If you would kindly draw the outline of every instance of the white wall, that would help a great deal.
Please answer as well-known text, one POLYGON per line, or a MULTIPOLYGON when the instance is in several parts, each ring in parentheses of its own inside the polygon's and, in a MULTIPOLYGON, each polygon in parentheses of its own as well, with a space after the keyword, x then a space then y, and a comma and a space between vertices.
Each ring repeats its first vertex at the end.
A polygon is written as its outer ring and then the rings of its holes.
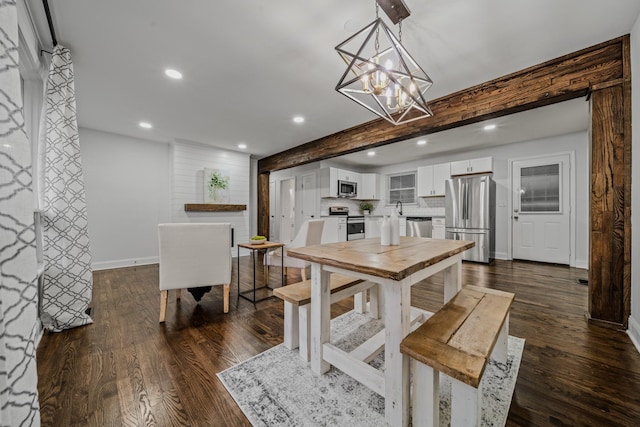
POLYGON ((631 315, 629 321, 629 334, 640 352, 640 202, 640 148, 640 15, 631 31, 631 58, 632 80, 632 191, 632 245, 631 249, 632 259, 636 263, 632 262, 631 281, 631 315))
MULTIPOLYGON (((433 157, 427 160, 420 160, 378 168, 377 173, 388 174, 414 170, 419 166, 491 156, 494 158, 494 167, 493 178, 496 183, 496 258, 509 259, 509 237, 508 228, 511 223, 509 211, 509 160, 519 158, 564 152, 575 151, 576 173, 576 193, 577 204, 575 208, 576 214, 576 252, 575 263, 576 267, 587 268, 589 245, 588 239, 589 193, 588 136, 586 132, 581 132, 565 135, 489 148, 468 151, 447 156, 433 157)), ((432 215, 440 209, 444 214, 444 208, 437 206, 420 206, 404 209, 411 214, 419 214, 421 210, 432 215)))
MULTIPOLYGON (((184 205, 190 203, 204 203, 203 180, 203 172, 204 168, 220 169, 228 173, 230 178, 229 185, 230 204, 245 204, 249 210, 251 200, 250 195, 250 166, 251 162, 249 154, 219 149, 208 145, 185 141, 176 141, 171 144, 172 158, 172 183, 171 222, 230 222, 234 230, 235 242, 247 242, 250 237, 249 217, 250 219, 250 210, 227 212, 185 212, 184 205)), ((238 254, 234 248, 233 255, 238 254)))
POLYGON ((90 241, 94 269, 111 268, 158 262, 157 224, 170 221, 170 191, 169 144, 123 136, 84 128, 80 128, 79 133, 82 161, 84 170, 90 241))

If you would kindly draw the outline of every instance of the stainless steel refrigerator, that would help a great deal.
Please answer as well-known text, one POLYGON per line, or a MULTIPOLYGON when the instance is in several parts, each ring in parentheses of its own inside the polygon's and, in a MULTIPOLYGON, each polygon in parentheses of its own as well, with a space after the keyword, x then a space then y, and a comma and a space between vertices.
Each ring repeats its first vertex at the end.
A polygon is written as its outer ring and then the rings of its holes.
POLYGON ((470 240, 476 243, 475 247, 463 252, 463 259, 470 261, 489 263, 495 252, 495 184, 490 175, 478 175, 474 176, 457 177, 446 181, 445 196, 445 224, 446 238, 456 240, 470 240))

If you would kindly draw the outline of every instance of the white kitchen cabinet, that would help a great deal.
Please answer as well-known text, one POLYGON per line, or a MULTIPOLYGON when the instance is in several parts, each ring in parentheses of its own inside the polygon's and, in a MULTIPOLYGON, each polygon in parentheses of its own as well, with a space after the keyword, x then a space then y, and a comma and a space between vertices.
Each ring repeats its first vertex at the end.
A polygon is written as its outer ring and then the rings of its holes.
POLYGON ((321 241, 324 245, 324 243, 331 243, 342 242, 346 241, 346 218, 340 217, 324 217, 322 218, 325 222, 323 229, 322 237, 321 241))
POLYGON ((493 157, 483 157, 485 158, 480 158, 461 161, 451 162, 451 166, 450 173, 452 176, 459 175, 473 174, 491 172, 493 171, 493 157))
POLYGON ((381 178, 379 174, 373 173, 364 173, 360 175, 360 182, 358 186, 357 196, 356 199, 361 200, 377 200, 381 199, 381 193, 380 189, 381 185, 381 178))
POLYGON ((371 218, 365 217, 365 238, 371 238, 380 237, 380 226, 381 218, 377 217, 373 217, 371 218))
POLYGON ((360 179, 360 175, 359 173, 346 170, 342 169, 337 169, 337 179, 340 180, 359 183, 360 179))
POLYGON ((442 163, 444 164, 439 164, 420 167, 417 170, 417 193, 418 197, 430 197, 445 196, 445 181, 451 177, 450 168, 450 163, 442 163))
POLYGON ((338 188, 337 185, 338 178, 337 177, 337 168, 321 168, 318 173, 319 181, 320 197, 324 198, 333 197, 337 197, 338 188))
POLYGON ((399 220, 399 226, 400 236, 407 236, 406 229, 406 217, 400 217, 399 220))
POLYGON ((327 198, 334 197, 338 197, 338 181, 340 180, 358 183, 358 191, 360 186, 360 174, 358 173, 332 167, 320 169, 319 178, 320 197, 327 198))
POLYGON ((439 239, 445 239, 445 218, 439 217, 435 217, 433 218, 432 219, 432 238, 439 239))

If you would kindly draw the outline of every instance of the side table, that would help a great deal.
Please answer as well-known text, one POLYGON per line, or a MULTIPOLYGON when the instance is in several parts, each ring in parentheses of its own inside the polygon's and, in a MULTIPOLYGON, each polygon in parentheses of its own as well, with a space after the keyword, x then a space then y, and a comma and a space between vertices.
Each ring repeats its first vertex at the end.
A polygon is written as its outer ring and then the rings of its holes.
POLYGON ((281 269, 281 286, 284 286, 284 244, 282 243, 267 241, 261 244, 239 243, 237 244, 238 252, 237 262, 238 262, 237 268, 238 282, 238 300, 241 297, 253 303, 255 308, 256 303, 272 297, 273 295, 268 296, 260 299, 256 299, 256 291, 262 289, 274 289, 268 285, 268 277, 264 277, 265 285, 256 288, 256 251, 265 251, 272 249, 281 248, 281 258, 282 262, 281 269), (254 289, 240 292, 240 248, 251 250, 253 265, 253 288, 254 289), (253 300, 244 294, 253 293, 253 300))

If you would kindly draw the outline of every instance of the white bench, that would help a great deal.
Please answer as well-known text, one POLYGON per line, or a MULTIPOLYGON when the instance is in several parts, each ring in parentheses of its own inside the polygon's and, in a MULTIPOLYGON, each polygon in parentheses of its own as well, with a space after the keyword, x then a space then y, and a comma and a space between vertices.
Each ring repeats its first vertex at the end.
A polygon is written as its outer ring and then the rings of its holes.
POLYGON ((414 386, 413 395, 413 424, 419 426, 439 426, 439 372, 443 373, 452 378, 451 411, 451 426, 479 426, 481 418, 481 392, 480 383, 489 358, 505 363, 507 359, 507 350, 509 311, 515 294, 474 286, 466 286, 423 324, 401 342, 400 351, 412 358, 412 365, 414 386))
MULTIPOLYGON (((306 361, 310 361, 310 321, 309 314, 311 298, 311 280, 307 279, 297 283, 274 289, 273 294, 284 300, 284 346, 290 349, 299 348, 300 357, 306 361)), ((361 312, 366 311, 366 290, 372 289, 371 313, 376 319, 379 315, 379 300, 377 296, 377 287, 374 283, 334 273, 330 278, 331 303, 337 302, 354 295, 354 303, 356 311, 361 312)))

